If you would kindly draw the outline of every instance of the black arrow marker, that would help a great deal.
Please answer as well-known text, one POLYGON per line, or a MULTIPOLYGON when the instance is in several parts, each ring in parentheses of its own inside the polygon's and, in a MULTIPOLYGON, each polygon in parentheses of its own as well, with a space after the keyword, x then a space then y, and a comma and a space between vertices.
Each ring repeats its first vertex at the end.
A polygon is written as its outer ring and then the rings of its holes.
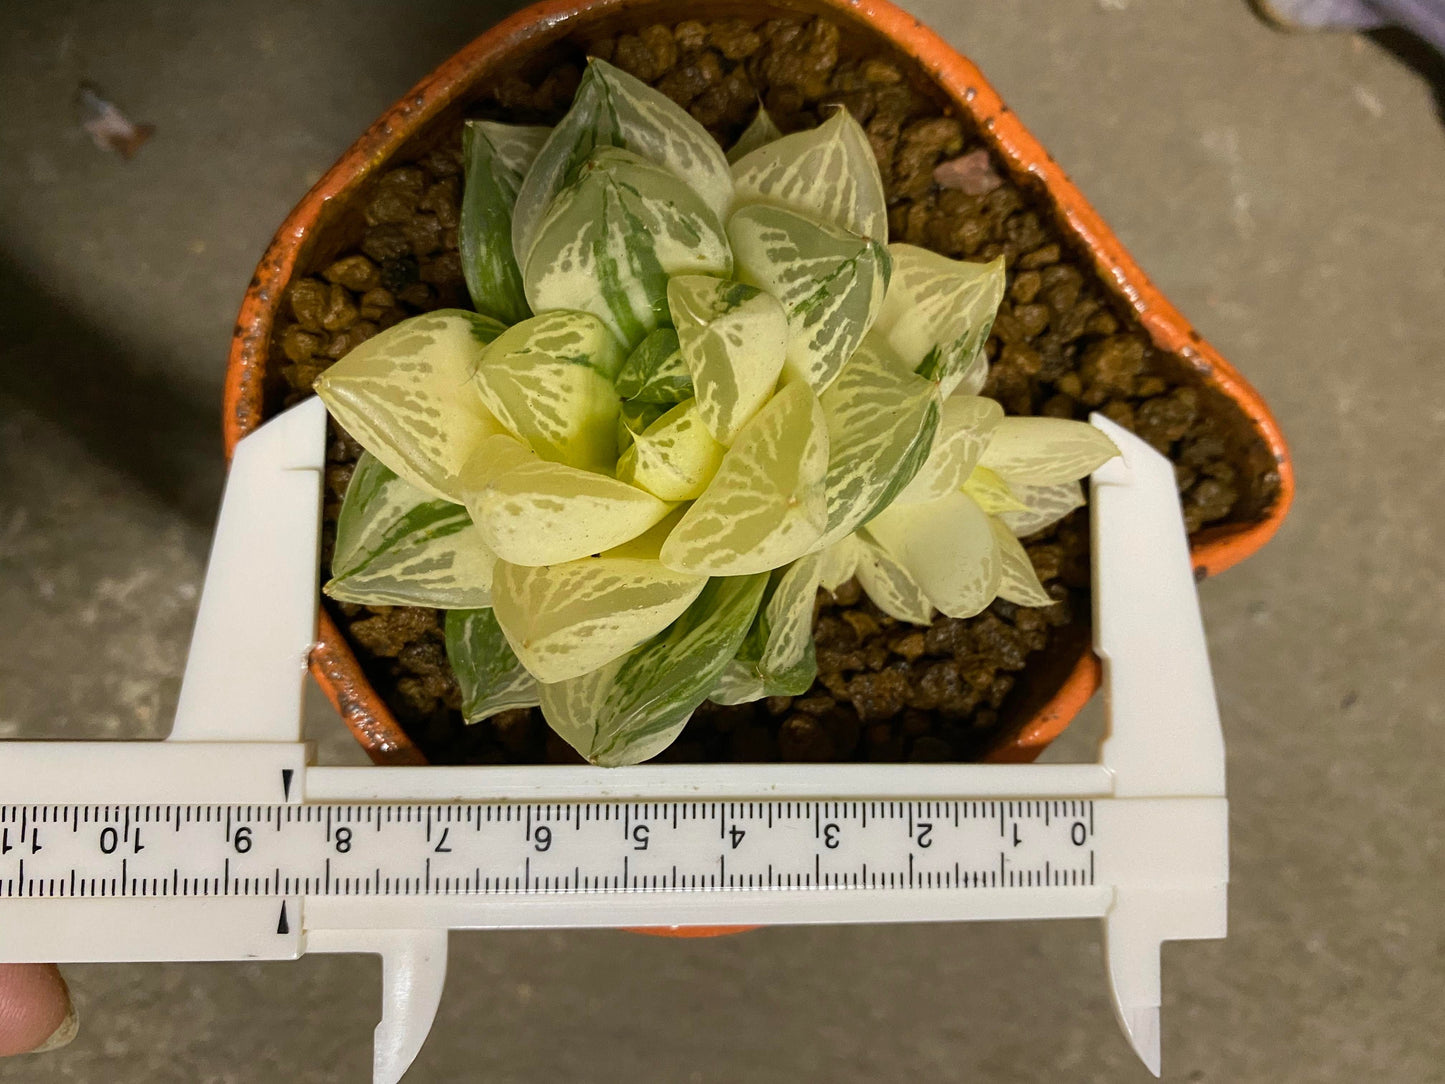
POLYGON ((294 769, 282 769, 282 777, 284 798, 289 801, 289 791, 294 773, 294 769))
POLYGON ((277 929, 277 935, 283 935, 289 934, 289 925, 285 901, 283 901, 281 908, 277 929))

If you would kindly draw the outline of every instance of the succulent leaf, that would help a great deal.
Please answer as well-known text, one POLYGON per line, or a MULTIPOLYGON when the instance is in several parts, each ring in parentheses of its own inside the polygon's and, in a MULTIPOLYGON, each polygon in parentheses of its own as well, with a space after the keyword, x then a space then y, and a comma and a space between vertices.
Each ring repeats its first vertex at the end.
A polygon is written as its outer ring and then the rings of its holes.
POLYGON ((993 430, 1003 418, 1003 410, 995 400, 968 395, 954 394, 943 402, 941 418, 933 448, 916 476, 895 499, 898 503, 918 503, 936 499, 962 487, 973 472, 993 430))
POLYGON ((909 371, 882 341, 870 336, 820 401, 829 426, 830 458, 827 476, 828 527, 821 544, 829 545, 871 520, 911 482, 928 457, 939 422, 940 406, 935 385, 909 371))
POLYGON ((542 219, 534 243, 522 268, 526 296, 533 310, 540 313, 560 309, 580 309, 599 315, 618 339, 631 348, 655 328, 668 322, 667 293, 668 277, 681 274, 729 274, 733 263, 720 219, 686 183, 664 169, 620 148, 601 147, 582 165, 577 181, 562 191, 542 219))
POLYGON ((489 548, 503 560, 525 566, 553 564, 580 559, 620 545, 640 535, 663 519, 673 506, 633 486, 605 475, 533 458, 487 479, 485 483, 465 493, 467 508, 489 548))
POLYGON ((682 501, 695 499, 703 493, 716 473, 726 451, 712 436, 700 418, 696 400, 690 399, 673 407, 646 428, 644 432, 633 434, 633 442, 618 460, 617 477, 641 488, 666 501, 682 501))
POLYGON ((888 234, 885 194, 877 163, 866 134, 847 110, 839 108, 819 127, 780 137, 748 153, 732 166, 736 206, 762 202, 787 208, 841 227, 861 237, 884 242, 888 234))
POLYGON ((699 416, 717 441, 727 446, 770 397, 783 367, 787 334, 787 318, 779 301, 751 286, 699 274, 673 277, 667 285, 667 298, 681 353, 695 390, 699 416))
POLYGON ((811 632, 823 557, 814 553, 773 572, 762 605, 736 657, 725 668, 709 698, 719 704, 742 704, 766 696, 792 696, 804 694, 817 676, 816 650, 811 632))
POLYGON ((1001 573, 1001 564, 989 516, 967 495, 958 491, 927 504, 893 505, 869 523, 868 534, 914 579, 930 602, 947 617, 969 618, 984 610, 997 594, 1001 573))
POLYGON ((732 216, 727 226, 740 279, 766 291, 781 302, 788 316, 787 370, 808 381, 818 395, 826 390, 863 341, 882 304, 889 277, 890 259, 884 246, 786 209, 768 205, 746 206, 732 216))
POLYGON ((859 533, 845 536, 820 551, 820 587, 832 592, 854 576, 862 553, 862 544, 859 533))
POLYGON ((476 607, 490 605, 495 555, 490 552, 462 506, 434 498, 401 479, 377 458, 364 452, 354 468, 337 522, 337 536, 332 562, 332 577, 323 590, 336 600, 367 605, 396 605, 430 607, 476 607))
POLYGON ((449 610, 445 620, 445 649, 461 693, 463 718, 469 723, 479 722, 502 711, 539 706, 540 695, 537 681, 515 656, 490 608, 449 610))
POLYGON ((400 323, 362 343, 317 378, 314 387, 333 418, 353 437, 402 478, 436 498, 458 502, 456 475, 478 444, 502 428, 468 386, 485 346, 505 329, 493 319, 461 310, 441 310, 400 323))
POLYGON ((547 683, 572 679, 605 665, 652 638, 684 612, 705 586, 706 577, 676 574, 653 560, 604 556, 529 568, 499 561, 493 589, 493 609, 512 650, 538 680, 547 683))
POLYGON ((583 163, 600 147, 621 147, 685 181, 719 220, 728 212, 733 193, 729 168, 722 151, 696 120, 664 94, 608 63, 592 58, 568 113, 550 135, 530 167, 518 193, 513 218, 513 246, 519 265, 526 267, 546 216, 562 190, 574 181, 583 163))
POLYGON ((508 149, 516 156, 516 137, 496 131, 510 126, 471 121, 463 129, 463 161, 466 180, 460 211, 458 245, 462 268, 472 302, 478 312, 510 325, 530 316, 519 269, 512 252, 511 239, 512 208, 523 173, 509 164, 492 141, 492 134, 507 141, 508 149))
POLYGON ((783 133, 778 128, 765 108, 760 104, 756 114, 731 149, 727 151, 726 158, 729 164, 734 164, 753 151, 782 137, 783 133))
POLYGON ((889 288, 875 325, 902 359, 923 376, 938 383, 941 395, 947 398, 956 389, 973 396, 981 390, 988 372, 983 350, 1005 287, 1003 258, 985 264, 957 261, 912 245, 897 243, 888 246, 894 264, 889 288))
POLYGON ((961 488, 967 494, 991 517, 1006 512, 1017 512, 1026 510, 1024 505, 1015 497, 1009 486, 998 474, 986 467, 979 465, 973 470, 961 488))
POLYGON ((590 762, 605 766, 634 764, 650 758, 671 744, 696 708, 706 699, 727 664, 735 655, 752 622, 769 578, 766 574, 711 579, 686 612, 652 640, 623 657, 576 679, 541 686, 542 709, 550 726, 590 762))
POLYGON ((766 571, 787 564, 813 549, 827 524, 827 508, 824 485, 828 461, 828 433, 822 409, 806 383, 798 382, 784 386, 740 433, 705 492, 691 505, 661 549, 662 563, 678 571, 717 576, 731 576, 766 571))
POLYGON ((526 320, 502 333, 484 352, 475 374, 475 388, 490 411, 512 434, 528 443, 542 458, 587 470, 610 473, 616 460, 616 425, 620 403, 609 376, 621 366, 622 350, 600 320, 590 314, 578 312, 552 312, 526 320))
POLYGON ((934 610, 932 602, 910 572, 891 554, 874 540, 866 529, 853 536, 858 543, 855 573, 863 590, 875 604, 887 614, 899 620, 925 626, 931 622, 934 610))
MULTIPOLYGON (((553 128, 542 126, 515 125, 483 120, 470 120, 465 123, 464 141, 468 130, 478 131, 486 137, 502 165, 508 170, 516 174, 519 180, 527 173, 552 132, 553 128)), ((510 231, 506 239, 506 247, 511 250, 510 231)))
POLYGON ((998 519, 990 517, 990 525, 993 532, 1000 563, 999 597, 1021 606, 1050 606, 1055 601, 1044 588, 1025 549, 1005 524, 998 519))
POLYGON ((615 378, 616 390, 626 400, 638 400, 652 403, 673 404, 693 397, 695 393, 691 376, 683 359, 676 330, 670 327, 660 327, 649 333, 627 358, 615 378))
POLYGON ((1025 538, 1054 524, 1085 503, 1083 488, 1078 481, 1049 486, 1028 486, 1016 484, 1010 486, 1011 493, 1024 505, 1024 510, 1000 513, 999 517, 1018 538, 1025 538))
POLYGON ((1115 445, 1102 431, 1086 423, 1050 417, 1007 417, 996 427, 979 463, 994 471, 1011 485, 1050 486, 1079 480, 1119 454, 1115 445))

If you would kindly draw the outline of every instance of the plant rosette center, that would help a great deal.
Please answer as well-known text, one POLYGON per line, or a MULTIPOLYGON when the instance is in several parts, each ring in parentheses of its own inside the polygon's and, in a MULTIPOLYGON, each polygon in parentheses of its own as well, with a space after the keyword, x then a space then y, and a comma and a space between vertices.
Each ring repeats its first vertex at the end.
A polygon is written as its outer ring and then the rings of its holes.
POLYGON ((1052 418, 1009 417, 981 392, 988 372, 983 348, 1004 290, 1003 262, 961 263, 906 244, 888 244, 884 189, 866 134, 841 108, 817 128, 783 136, 763 110, 728 154, 672 100, 605 62, 592 60, 566 116, 554 129, 468 122, 459 246, 474 311, 444 310, 406 320, 362 343, 315 381, 333 419, 365 447, 342 503, 328 595, 344 602, 446 609, 446 646, 470 723, 513 708, 540 707, 550 727, 593 764, 640 763, 667 748, 705 699, 728 705, 806 692, 817 674, 812 629, 815 596, 852 578, 887 615, 912 623, 980 614, 997 596, 1026 607, 1051 605, 1020 541, 1084 503, 1080 480, 1117 452, 1091 425, 1052 418))

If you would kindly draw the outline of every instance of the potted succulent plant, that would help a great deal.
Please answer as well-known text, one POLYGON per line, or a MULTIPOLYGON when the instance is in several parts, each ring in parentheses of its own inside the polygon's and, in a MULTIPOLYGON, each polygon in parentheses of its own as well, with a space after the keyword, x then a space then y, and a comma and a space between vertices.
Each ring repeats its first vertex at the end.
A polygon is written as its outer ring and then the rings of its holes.
POLYGON ((728 157, 699 122, 665 95, 605 61, 594 59, 555 129, 472 121, 466 127, 459 246, 475 311, 443 310, 405 319, 358 345, 315 382, 334 419, 365 448, 340 507, 328 595, 345 603, 445 608, 446 648, 469 724, 515 709, 539 707, 549 726, 590 763, 613 766, 646 760, 670 745, 705 699, 728 705, 806 693, 818 675, 812 631, 816 596, 855 577, 876 607, 894 620, 928 629, 935 613, 970 619, 999 597, 1019 606, 1052 606, 1018 537, 1049 526, 1084 502, 1078 480, 1116 453, 1110 441, 1086 422, 1005 416, 998 402, 979 395, 988 376, 984 346, 1004 289, 1003 261, 963 263, 887 237, 884 182, 864 129, 841 107, 820 126, 783 136, 762 108, 728 157))
POLYGON ((262 264, 239 322, 228 394, 228 442, 314 382, 338 422, 331 485, 330 613, 312 666, 374 757, 416 762, 419 744, 447 759, 534 759, 566 748, 537 737, 536 710, 573 750, 600 764, 629 763, 659 753, 701 708, 674 754, 732 756, 1031 757, 1062 727, 1096 682, 1076 594, 1087 541, 1078 480, 1113 451, 1080 417, 1092 407, 1143 433, 1176 459, 1201 569, 1216 570, 1262 544, 1285 513, 1292 484, 1282 441, 1259 400, 1158 295, 969 64, 885 2, 718 9, 716 21, 670 24, 663 4, 611 2, 529 8, 453 58, 377 125, 299 207, 262 264), (382 695, 369 688, 350 646, 359 646, 382 695))

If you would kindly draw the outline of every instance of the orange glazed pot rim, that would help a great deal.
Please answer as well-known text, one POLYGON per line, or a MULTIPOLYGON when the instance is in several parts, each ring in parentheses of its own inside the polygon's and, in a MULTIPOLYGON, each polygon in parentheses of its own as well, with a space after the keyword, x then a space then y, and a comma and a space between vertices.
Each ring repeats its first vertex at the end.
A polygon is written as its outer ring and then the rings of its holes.
MULTIPOLYGON (((1001 100, 976 67, 913 16, 884 0, 705 0, 691 11, 697 17, 739 13, 824 15, 845 26, 869 32, 916 64, 962 114, 973 117, 980 135, 1005 162, 1014 180, 1044 190, 1063 227, 1089 256, 1105 286, 1132 309, 1158 349, 1175 356, 1236 405, 1273 458, 1280 483, 1273 503, 1252 523, 1218 525, 1195 536, 1190 550, 1199 576, 1215 574, 1253 554, 1277 532, 1293 500, 1294 475, 1285 440, 1261 396, 1188 323, 1147 278, 1057 164, 1001 100)), ((640 21, 672 20, 663 0, 544 0, 505 19, 438 67, 371 125, 291 212, 262 258, 242 304, 229 355, 223 418, 226 455, 263 420, 265 376, 277 313, 315 229, 332 202, 343 200, 405 145, 419 129, 465 97, 504 58, 539 49, 576 31, 636 15, 640 21)), ((387 764, 423 764, 427 761, 368 683, 348 645, 323 608, 319 642, 311 656, 312 673, 374 762, 387 764)), ((1054 696, 1009 739, 989 752, 988 761, 1030 762, 1061 733, 1100 684, 1099 660, 1086 651, 1054 696)))

